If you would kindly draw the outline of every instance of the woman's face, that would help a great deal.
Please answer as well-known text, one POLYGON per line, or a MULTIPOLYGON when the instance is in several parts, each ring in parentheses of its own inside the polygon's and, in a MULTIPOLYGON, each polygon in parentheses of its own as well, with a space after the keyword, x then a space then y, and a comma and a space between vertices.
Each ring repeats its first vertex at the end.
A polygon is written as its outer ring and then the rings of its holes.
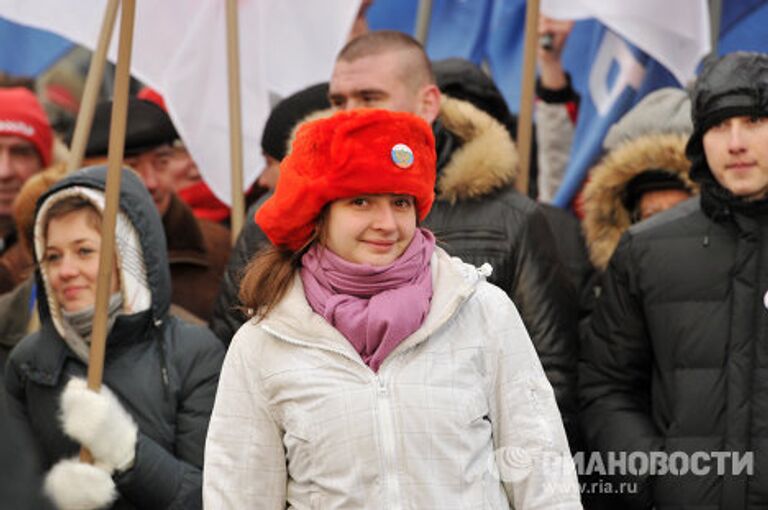
MULTIPOLYGON (((68 312, 77 312, 95 304, 95 299, 101 241, 100 232, 94 227, 93 212, 87 209, 80 209, 51 219, 47 225, 45 251, 43 259, 44 269, 55 297, 61 308, 68 312)), ((113 263, 110 293, 116 292, 119 288, 116 263, 113 263)))
POLYGON ((390 264, 402 254, 411 242, 417 226, 415 203, 413 197, 406 195, 384 194, 376 194, 336 200, 330 205, 320 241, 329 249, 346 260, 354 263, 381 266, 390 264))

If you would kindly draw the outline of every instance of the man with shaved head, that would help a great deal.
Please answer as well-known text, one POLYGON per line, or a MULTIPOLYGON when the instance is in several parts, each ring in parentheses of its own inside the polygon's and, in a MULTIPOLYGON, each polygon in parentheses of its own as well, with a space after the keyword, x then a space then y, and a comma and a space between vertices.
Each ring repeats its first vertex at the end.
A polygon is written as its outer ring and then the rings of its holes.
MULTIPOLYGON (((500 123, 468 102, 442 96, 435 82, 429 61, 421 45, 408 35, 391 31, 368 32, 349 42, 338 55, 329 86, 329 98, 333 109, 379 108, 413 113, 420 116, 433 126, 438 158, 437 200, 423 225, 433 231, 449 253, 478 266, 489 263, 493 270, 489 280, 504 289, 518 306, 556 395, 567 426, 575 407, 575 374, 577 347, 573 291, 558 260, 552 235, 542 214, 533 201, 515 191, 513 186, 517 167, 517 151, 505 127, 500 123)), ((247 224, 233 253, 211 326, 226 344, 245 318, 235 311, 238 275, 249 258, 267 239, 252 220, 254 211, 249 211, 247 224)))
POLYGON ((380 108, 415 113, 431 124, 439 114, 440 92, 433 77, 430 63, 420 45, 407 35, 392 31, 380 31, 356 38, 347 44, 338 55, 330 83, 329 98, 334 109, 345 110, 360 108, 380 108))

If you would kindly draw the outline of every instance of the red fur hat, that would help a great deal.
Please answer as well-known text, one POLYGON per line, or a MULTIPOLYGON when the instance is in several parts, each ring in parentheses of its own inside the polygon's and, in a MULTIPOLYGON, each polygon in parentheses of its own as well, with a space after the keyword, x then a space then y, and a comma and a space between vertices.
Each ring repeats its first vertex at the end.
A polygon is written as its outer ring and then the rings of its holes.
POLYGON ((279 178, 275 192, 256 213, 255 220, 275 246, 298 250, 307 242, 312 235, 316 220, 325 205, 335 200, 366 194, 406 194, 415 197, 419 221, 426 217, 433 203, 436 174, 436 158, 434 138, 430 126, 421 118, 409 113, 364 109, 337 113, 331 117, 305 123, 298 129, 290 154, 281 162, 279 178))

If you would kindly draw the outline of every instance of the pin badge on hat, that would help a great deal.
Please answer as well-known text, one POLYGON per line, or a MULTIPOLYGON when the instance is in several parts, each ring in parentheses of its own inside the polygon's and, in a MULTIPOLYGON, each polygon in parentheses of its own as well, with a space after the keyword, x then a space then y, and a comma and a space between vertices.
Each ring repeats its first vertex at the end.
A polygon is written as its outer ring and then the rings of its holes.
POLYGON ((406 145, 401 143, 393 146, 391 150, 391 157, 394 164, 400 168, 407 169, 413 165, 414 159, 413 151, 406 145))

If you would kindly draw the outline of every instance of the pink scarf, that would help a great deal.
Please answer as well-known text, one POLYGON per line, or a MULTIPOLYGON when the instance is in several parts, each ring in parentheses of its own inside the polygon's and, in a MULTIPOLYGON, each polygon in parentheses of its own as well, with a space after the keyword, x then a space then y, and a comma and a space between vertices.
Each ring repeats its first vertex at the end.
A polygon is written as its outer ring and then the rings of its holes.
POLYGON ((435 238, 429 230, 418 229, 408 247, 400 257, 388 266, 373 266, 348 262, 329 250, 314 244, 302 258, 301 276, 307 300, 314 311, 323 317, 347 338, 367 365, 376 373, 386 357, 401 342, 421 326, 429 310, 432 293, 430 259, 435 247, 435 238))

